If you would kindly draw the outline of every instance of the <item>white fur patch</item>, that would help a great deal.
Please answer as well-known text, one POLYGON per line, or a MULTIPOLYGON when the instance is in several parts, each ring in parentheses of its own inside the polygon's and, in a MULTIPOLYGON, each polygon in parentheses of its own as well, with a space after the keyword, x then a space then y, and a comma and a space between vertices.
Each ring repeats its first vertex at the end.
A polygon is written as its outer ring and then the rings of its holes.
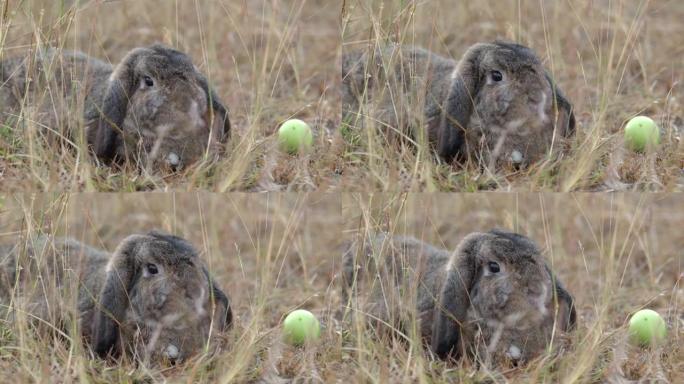
POLYGON ((510 158, 511 162, 517 164, 522 163, 523 159, 523 156, 521 152, 517 150, 513 150, 510 156, 510 158))
POLYGON ((545 111, 545 109, 547 101, 547 97, 546 93, 542 92, 542 98, 540 102, 538 103, 537 108, 537 113, 540 121, 543 122, 547 122, 549 119, 545 111))
POLYGON ((108 260, 105 270, 106 273, 108 273, 114 270, 114 268, 115 258, 113 257, 108 260))
POLYGON ((523 312, 515 312, 505 316, 504 321, 505 325, 509 327, 515 327, 520 320, 524 317, 525 313, 523 312))
POLYGON ((158 136, 163 138, 164 137, 168 135, 168 133, 175 127, 171 124, 162 124, 155 127, 155 131, 157 135, 158 136))
POLYGON ((162 324, 153 319, 145 318, 141 317, 138 313, 137 315, 136 313, 135 318, 138 322, 143 322, 147 327, 152 328, 161 328, 162 324))
POLYGON ((199 317, 203 316, 206 312, 204 308, 204 304, 206 300, 206 291, 203 287, 201 290, 200 296, 199 298, 195 300, 194 305, 195 303, 195 309, 196 313, 199 317))
POLYGON ((167 156, 167 158, 166 159, 169 164, 173 166, 178 166, 180 163, 180 158, 176 153, 172 152, 170 152, 167 156))
POLYGON ((507 357, 512 360, 519 360, 522 356, 522 352, 519 347, 518 347, 514 345, 510 345, 506 354, 507 357))
POLYGON ((204 128, 206 124, 204 119, 202 117, 199 108, 199 104, 195 101, 193 100, 190 104, 189 111, 188 109, 188 114, 194 126, 202 128, 204 128))
POLYGON ((548 294, 549 294, 547 286, 544 284, 542 284, 542 291, 539 296, 538 296, 534 299, 534 303, 538 309, 542 316, 546 316, 548 312, 546 305, 546 303, 548 299, 548 294))
POLYGON ((162 317, 161 322, 163 324, 166 326, 169 326, 176 322, 177 320, 181 318, 181 315, 176 313, 172 313, 166 315, 162 317))
POLYGON ((165 348, 163 353, 165 357, 171 359, 175 359, 179 357, 180 353, 178 347, 172 344, 170 344, 165 348))
POLYGON ((445 265, 444 268, 446 272, 448 272, 452 269, 452 265, 453 263, 454 257, 451 257, 445 265))
POLYGON ((450 76, 451 79, 454 80, 458 78, 459 76, 459 70, 458 65, 452 72, 450 76))
POLYGON ((457 258, 456 256, 456 252, 458 252, 458 249, 457 249, 454 254, 452 254, 445 266, 445 270, 448 272, 452 270, 457 258))
POLYGON ((525 119, 515 119, 507 123, 505 128, 507 133, 508 132, 514 132, 518 130, 525 123, 525 119))

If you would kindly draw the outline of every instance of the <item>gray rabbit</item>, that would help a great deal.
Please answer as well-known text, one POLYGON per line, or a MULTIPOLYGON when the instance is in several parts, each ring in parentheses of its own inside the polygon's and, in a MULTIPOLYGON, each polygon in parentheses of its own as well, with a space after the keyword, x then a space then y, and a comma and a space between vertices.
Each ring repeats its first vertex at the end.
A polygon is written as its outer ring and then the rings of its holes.
POLYGON ((548 346, 555 331, 568 331, 574 328, 576 320, 573 299, 550 270, 533 241, 522 235, 500 230, 492 230, 485 233, 471 233, 463 239, 453 253, 410 238, 380 234, 352 243, 346 248, 343 260, 343 298, 353 307, 366 314, 377 327, 407 332, 412 319, 417 320, 419 335, 439 358, 458 358, 464 353, 477 356, 485 362, 503 362, 522 363, 542 353, 548 346))
POLYGON ((527 47, 518 44, 496 41, 492 43, 479 43, 470 47, 458 62, 419 48, 394 45, 371 52, 350 52, 343 57, 342 71, 343 81, 343 113, 345 122, 354 126, 363 126, 363 115, 367 115, 387 127, 388 136, 394 129, 414 137, 422 134, 433 147, 439 157, 448 162, 473 158, 488 166, 508 164, 518 168, 524 167, 542 158, 575 132, 575 120, 572 106, 552 80, 535 53, 527 47))
POLYGON ((131 235, 124 239, 112 254, 88 246, 71 239, 57 239, 44 235, 31 242, 0 247, 0 307, 7 309, 11 298, 15 306, 30 312, 31 316, 59 326, 75 305, 83 338, 98 356, 103 357, 129 352, 139 359, 180 361, 204 348, 211 336, 229 328, 232 323, 232 313, 229 299, 210 276, 192 245, 182 238, 153 231, 144 235, 131 235), (71 292, 78 292, 77 297, 72 299, 71 292))
POLYGON ((96 158, 107 164, 131 159, 147 169, 177 171, 207 155, 218 155, 230 132, 228 111, 186 54, 161 45, 132 49, 116 67, 78 52, 61 51, 54 49, 42 49, 31 55, 6 59, 0 63, 0 122, 14 120, 20 115, 34 111, 38 115, 28 115, 49 131, 68 126, 68 140, 75 140, 73 113, 84 115, 85 138, 96 158))

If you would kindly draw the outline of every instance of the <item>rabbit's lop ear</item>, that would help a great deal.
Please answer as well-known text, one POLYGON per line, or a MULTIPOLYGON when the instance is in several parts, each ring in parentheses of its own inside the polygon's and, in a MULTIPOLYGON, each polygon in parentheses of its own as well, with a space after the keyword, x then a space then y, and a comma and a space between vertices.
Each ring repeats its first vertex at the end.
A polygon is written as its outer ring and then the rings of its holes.
POLYGON ((229 118, 229 113, 227 109, 213 89, 210 87, 206 78, 198 72, 197 75, 199 83, 206 95, 207 99, 210 103, 212 112, 210 116, 211 122, 211 129, 216 131, 216 137, 219 137, 220 142, 225 143, 230 137, 231 126, 229 118))
POLYGON ((121 143, 120 134, 127 112, 129 101, 136 89, 136 81, 135 68, 141 57, 149 51, 145 48, 137 48, 130 52, 115 69, 111 75, 104 95, 98 119, 94 124, 96 131, 93 140, 90 144, 97 158, 106 163, 111 162, 116 154, 117 143, 121 143))
POLYGON ((432 330, 431 349, 440 358, 452 357, 458 358, 462 352, 460 344, 461 338, 461 324, 465 321, 467 312, 470 305, 469 293, 473 285, 477 270, 477 257, 482 239, 487 235, 480 233, 472 233, 463 239, 450 259, 448 264, 445 278, 436 304, 432 330))
POLYGON ((568 291, 564 288, 562 284, 550 270, 547 265, 547 270, 549 271, 555 287, 555 297, 554 299, 557 304, 557 315, 556 322, 560 330, 567 332, 573 330, 576 325, 576 311, 573 298, 568 291))
POLYGON ((214 321, 218 330, 223 331, 229 329, 232 325, 233 318, 230 300, 227 295, 223 292, 211 277, 205 267, 204 272, 210 282, 211 289, 215 306, 214 321))
POLYGON ((232 327, 233 319, 232 309, 231 307, 230 300, 226 294, 215 285, 214 285, 213 289, 215 301, 218 305, 216 316, 218 323, 218 329, 221 331, 229 329, 232 327))
POLYGON ((92 343, 95 353, 101 357, 105 357, 116 350, 116 345, 119 339, 119 325, 122 320, 129 305, 128 292, 133 284, 139 267, 136 258, 136 249, 143 236, 133 235, 127 238, 119 245, 107 266, 105 280, 99 295, 99 300, 92 327, 92 343))
POLYGON ((445 113, 442 113, 438 133, 437 151, 440 156, 448 161, 450 161, 461 152, 465 142, 465 133, 473 110, 474 100, 480 88, 480 65, 483 55, 492 49, 491 44, 475 44, 468 49, 458 64, 452 75, 452 83, 443 107, 445 113))
POLYGON ((555 108, 557 112, 556 126, 561 136, 567 138, 573 136, 575 132, 575 127, 576 123, 572 104, 568 100, 560 89, 559 89, 547 71, 546 78, 550 85, 552 93, 555 97, 555 108))

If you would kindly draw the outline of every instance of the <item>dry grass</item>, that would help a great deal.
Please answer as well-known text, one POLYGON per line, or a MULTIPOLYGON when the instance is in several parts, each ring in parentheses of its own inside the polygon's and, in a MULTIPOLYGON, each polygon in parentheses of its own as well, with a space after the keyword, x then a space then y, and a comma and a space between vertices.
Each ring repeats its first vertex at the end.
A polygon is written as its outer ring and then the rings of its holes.
MULTIPOLYGON (((285 313, 299 307, 311 309, 325 324, 332 324, 333 303, 325 300, 331 294, 332 258, 340 243, 341 221, 339 199, 329 194, 167 194, 101 194, 41 195, 37 197, 8 197, 0 202, 0 244, 20 242, 42 233, 68 236, 110 251, 127 235, 157 228, 186 238, 198 248, 210 271, 232 300, 235 326, 225 337, 227 346, 213 357, 201 356, 178 367, 137 367, 131 362, 106 362, 90 358, 88 351, 83 351, 77 330, 67 327, 67 338, 59 338, 31 328, 24 315, 11 322, 5 317, 0 318, 0 368, 5 378, 10 377, 17 382, 158 382, 166 379, 181 382, 251 382, 260 378, 299 377, 317 378, 322 367, 312 371, 296 362, 313 364, 314 354, 300 352, 281 344, 279 325, 285 313)), ((336 339, 332 329, 325 328, 325 339, 336 339)), ((64 314, 74 309, 64 308, 64 314)))
MULTIPOLYGON (((615 190, 662 191, 682 190, 684 186, 684 140, 683 65, 684 49, 678 36, 684 35, 684 3, 669 0, 605 1, 567 0, 559 1, 531 0, 504 1, 350 1, 343 14, 343 52, 374 49, 392 43, 420 46, 458 60, 468 47, 477 42, 503 39, 520 42, 533 48, 573 103, 578 123, 577 132, 568 152, 561 159, 542 162, 524 171, 481 169, 478 165, 454 166, 433 163, 430 151, 387 145, 379 124, 370 118, 363 119, 370 130, 347 138, 351 144, 345 159, 345 190, 475 191, 483 189, 535 191, 615 190), (662 130, 662 144, 655 153, 644 155, 625 150, 621 132, 627 120, 640 113, 653 117, 662 130)), ((420 116, 420 104, 415 115, 420 116)))
MULTIPOLYGON (((23 124, 13 123, 0 127, 0 178, 3 190, 64 191, 209 190, 217 191, 338 190, 434 191, 519 190, 605 190, 671 191, 684 189, 684 158, 681 43, 674 37, 683 35, 684 4, 674 0, 559 1, 453 2, 446 0, 419 1, 346 1, 340 3, 322 0, 252 1, 209 0, 205 1, 88 1, 4 0, 0 16, 0 58, 12 56, 43 45, 81 50, 116 63, 130 48, 160 41, 190 53, 230 108, 235 133, 222 160, 214 164, 199 164, 178 175, 164 177, 143 173, 132 167, 121 170, 94 167, 79 144, 64 148, 50 143, 30 112, 23 113, 23 124), (434 162, 430 153, 387 144, 370 123, 362 138, 348 136, 340 126, 340 50, 367 48, 394 42, 422 46, 457 59, 470 44, 497 38, 519 41, 535 49, 574 104, 579 128, 568 152, 560 159, 541 162, 524 171, 479 169, 476 165, 450 166, 434 162), (308 156, 292 157, 277 151, 272 134, 278 125, 289 117, 300 117, 314 125, 316 147, 308 156), (621 132, 625 122, 637 113, 652 116, 662 129, 663 142, 656 153, 638 154, 624 149, 621 132)), ((76 112, 71 126, 82 124, 76 112)), ((66 127, 49 127, 58 132, 66 132, 66 127)))
POLYGON ((198 247, 220 284, 232 296, 237 325, 224 336, 228 345, 214 356, 202 356, 177 367, 137 366, 129 362, 105 362, 93 359, 81 347, 75 330, 66 338, 56 338, 31 330, 24 321, 0 320, 0 369, 17 382, 160 382, 287 382, 291 380, 321 382, 513 382, 625 382, 647 380, 676 383, 683 380, 684 301, 682 256, 684 237, 674 229, 684 226, 681 195, 498 194, 464 195, 443 194, 309 195, 283 194, 198 194, 85 194, 5 197, 0 208, 0 243, 6 243, 44 232, 67 235, 110 250, 127 234, 158 228, 186 237, 198 247), (456 365, 429 359, 415 337, 403 344, 380 339, 366 327, 363 317, 348 311, 345 318, 336 278, 340 262, 340 247, 344 239, 369 231, 383 231, 414 236, 451 250, 466 233, 493 227, 516 230, 534 239, 575 298, 579 316, 578 328, 570 337, 570 345, 560 356, 544 356, 522 368, 491 370, 479 368, 465 358, 456 365), (662 314, 668 323, 669 335, 666 345, 651 351, 629 346, 625 326, 631 313, 648 306, 662 314), (323 323, 322 340, 306 349, 282 345, 279 327, 283 314, 299 306, 314 311, 323 323))
POLYGON ((551 266, 575 298, 578 311, 578 328, 570 337, 570 347, 558 356, 543 356, 522 368, 491 370, 476 367, 471 360, 463 359, 455 366, 433 361, 425 357, 420 341, 409 333, 409 343, 378 340, 363 326, 364 316, 350 310, 348 316, 352 324, 348 337, 353 357, 350 365, 359 381, 400 382, 608 382, 619 383, 643 380, 674 383, 684 381, 684 356, 681 345, 684 339, 683 292, 684 267, 681 253, 684 237, 670 229, 684 224, 684 213, 677 209, 681 204, 681 196, 622 194, 617 195, 565 194, 396 194, 372 195, 345 195, 342 202, 347 236, 385 231, 396 234, 413 236, 438 246, 453 250, 466 234, 495 227, 513 230, 528 235, 539 244, 551 266), (666 345, 654 350, 641 350, 628 345, 626 326, 630 314, 644 307, 655 309, 665 317, 669 325, 669 337, 666 345))
MULTIPOLYGON (((188 238, 201 252, 214 275, 232 299, 237 325, 223 336, 228 343, 214 355, 199 356, 179 366, 152 366, 92 359, 73 328, 60 337, 30 328, 25 316, 12 321, 0 316, 0 372, 16 382, 480 382, 684 382, 684 271, 683 260, 684 195, 647 193, 589 194, 488 194, 402 193, 398 191, 570 191, 585 190, 684 191, 684 104, 683 67, 684 4, 677 0, 450 1, 212 0, 87 1, 1 0, 0 5, 0 60, 45 45, 81 50, 115 63, 134 47, 160 41, 189 53, 230 109, 234 132, 226 157, 214 164, 200 164, 170 178, 127 169, 96 168, 82 148, 55 146, 26 111, 23 123, 0 126, 0 191, 51 191, 37 195, 0 193, 0 245, 45 233, 69 236, 111 251, 125 235, 157 228, 188 238), (576 300, 579 327, 569 338, 569 347, 560 356, 545 356, 521 368, 489 370, 464 359, 455 364, 431 360, 414 336, 406 344, 380 339, 367 328, 363 316, 344 309, 337 283, 342 243, 360 233, 380 231, 410 235, 451 250, 469 232, 493 227, 515 230, 534 238, 576 300), (418 45, 457 59, 471 43, 498 38, 520 41, 535 48, 575 106, 579 130, 566 156, 516 173, 437 164, 427 152, 386 144, 373 128, 356 138, 340 124, 340 52, 395 42, 418 45), (667 344, 650 351, 628 345, 625 326, 631 313, 645 307, 659 311, 669 324, 667 344), (299 306, 313 311, 323 323, 322 340, 304 349, 282 344, 279 325, 285 313, 299 306), (626 120, 637 114, 651 115, 662 128, 663 142, 656 153, 641 155, 624 150, 620 132, 626 120), (292 116, 307 120, 314 127, 315 145, 311 154, 294 158, 276 150, 273 134, 279 124, 292 116), (173 193, 168 191, 195 190, 223 191, 347 190, 359 194, 247 194, 173 193), (168 193, 98 194, 53 192, 158 190, 168 193)), ((68 127, 53 127, 62 135, 68 127)))
MULTIPOLYGON (((336 89, 339 82, 338 60, 340 43, 339 21, 340 7, 333 2, 317 0, 297 0, 279 1, 257 0, 229 1, 225 0, 69 1, 37 0, 3 0, 0 4, 0 59, 22 54, 38 47, 51 46, 80 51, 116 64, 131 48, 162 42, 188 53, 228 106, 234 129, 227 155, 215 165, 200 164, 172 177, 163 177, 142 173, 132 167, 116 170, 95 167, 79 144, 63 148, 46 139, 46 130, 31 118, 30 103, 24 106, 22 120, 0 127, 0 182, 3 190, 16 191, 110 191, 211 189, 216 191, 239 190, 308 190, 316 188, 326 189, 335 183, 336 148, 333 144, 333 134, 339 121, 339 102, 336 89), (273 134, 281 122, 293 117, 304 119, 312 125, 315 137, 315 150, 306 156, 290 157, 275 150, 273 134)), ((64 137, 69 126, 82 127, 79 112, 74 112, 74 121, 66 122, 64 127, 48 127, 64 137)))

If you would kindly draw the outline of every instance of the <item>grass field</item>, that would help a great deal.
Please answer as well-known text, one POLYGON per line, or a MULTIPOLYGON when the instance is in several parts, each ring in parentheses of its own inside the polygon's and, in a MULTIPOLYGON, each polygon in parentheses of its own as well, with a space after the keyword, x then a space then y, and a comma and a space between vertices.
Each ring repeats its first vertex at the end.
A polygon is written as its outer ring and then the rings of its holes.
MULTIPOLYGON (((53 143, 30 112, 30 101, 24 105, 21 120, 0 127, 0 183, 4 191, 118 191, 188 189, 271 191, 325 189, 336 183, 335 164, 342 147, 332 141, 340 116, 337 88, 339 82, 340 6, 334 2, 321 0, 253 1, 200 0, 98 1, 7 0, 0 3, 0 59, 13 57, 41 47, 53 47, 82 51, 115 64, 131 49, 160 42, 188 53, 216 90, 229 109, 233 129, 226 155, 216 164, 200 164, 177 175, 164 177, 140 172, 133 167, 117 170, 95 167, 84 149, 74 145, 62 147, 53 143), (293 117, 304 119, 311 125, 315 135, 315 150, 305 156, 293 157, 276 151, 273 134, 282 122, 293 117)), ((82 126, 79 112, 74 112, 72 121, 50 130, 67 137, 67 126, 82 126)), ((71 143, 78 141, 70 136, 71 143)))
MULTIPOLYGON (((226 347, 213 357, 196 358, 180 366, 137 367, 131 362, 118 363, 92 359, 80 347, 79 334, 69 334, 61 339, 47 332, 31 330, 25 316, 19 315, 12 321, 0 317, 0 367, 4 381, 11 376, 15 382, 160 382, 166 379, 176 382, 249 382, 290 377, 315 377, 318 373, 308 368, 314 361, 314 354, 300 353, 281 345, 279 324, 286 313, 298 307, 312 309, 326 325, 335 309, 326 298, 332 295, 332 258, 340 244, 341 220, 339 200, 332 195, 262 194, 166 194, 100 194, 42 195, 35 197, 5 197, 0 204, 0 244, 25 241, 42 233, 68 236, 111 252, 126 235, 158 229, 184 237, 196 246, 214 277, 231 299, 235 327, 225 335, 226 347)), ((333 330, 326 330, 326 338, 334 338, 333 330)))
MULTIPOLYGON (((189 53, 229 107, 234 129, 226 154, 218 163, 197 165, 171 177, 149 174, 130 167, 120 170, 95 167, 84 150, 77 145, 62 147, 50 142, 27 108, 20 121, 0 126, 0 179, 3 191, 68 191, 205 190, 220 191, 338 190, 351 191, 475 191, 479 190, 522 191, 678 191, 684 189, 684 108, 682 104, 683 47, 675 37, 684 34, 684 6, 677 0, 554 1, 452 2, 447 0, 415 1, 331 1, 327 0, 251 1, 80 1, 4 0, 0 15, 0 60, 43 46, 77 49, 116 64, 133 47, 162 42, 189 53), (520 42, 533 48, 573 103, 578 127, 564 156, 540 162, 525 170, 484 169, 472 163, 460 166, 435 163, 430 153, 387 144, 371 121, 361 137, 349 137, 340 125, 340 52, 379 46, 392 42, 417 45, 458 60, 469 45, 498 38, 520 42), (291 117, 303 118, 314 127, 315 149, 307 155, 289 156, 277 150, 273 135, 279 124, 291 117), (625 149, 621 132, 628 118, 641 114, 652 116, 662 131, 662 143, 655 153, 639 154, 625 149)), ((66 127, 50 127, 54 131, 66 137, 66 127)), ((78 112, 70 125, 80 125, 78 112)))
MULTIPOLYGON (((664 0, 568 1, 521 0, 517 1, 349 1, 342 18, 343 51, 372 50, 393 43, 418 46, 458 60, 471 44, 501 39, 518 42, 534 49, 573 104, 577 122, 577 133, 564 156, 539 162, 524 171, 484 169, 477 165, 453 166, 433 163, 431 151, 387 145, 381 124, 373 119, 373 107, 362 112, 366 129, 357 135, 351 132, 351 146, 345 159, 345 190, 434 191, 519 190, 664 191, 681 190, 684 186, 684 141, 684 106, 682 102, 684 68, 681 64, 684 50, 677 36, 684 34, 684 6, 681 2, 664 0), (652 116, 662 130, 662 144, 654 154, 638 154, 624 148, 622 129, 629 118, 641 114, 652 116)), ((415 116, 423 116, 419 102, 414 111, 415 116)), ((388 93, 398 95, 399 90, 388 89, 388 93)))
MULTIPOLYGON (((487 0, 475 1, 427 0, 0 0, 0 60, 47 47, 78 50, 116 65, 132 48, 160 42, 188 53, 229 109, 233 133, 221 160, 192 165, 173 175, 152 174, 130 164, 121 168, 97 167, 78 138, 68 137, 73 127, 84 126, 78 109, 64 126, 42 127, 28 99, 18 116, 0 117, 0 245, 28 243, 41 233, 71 237, 110 252, 128 235, 157 229, 184 237, 193 243, 232 302, 234 328, 220 335, 216 350, 173 365, 93 358, 75 326, 47 322, 47 327, 34 327, 29 315, 0 296, 0 382, 189 383, 288 383, 292 382, 387 383, 501 383, 505 382, 588 383, 684 382, 684 192, 684 164, 684 2, 677 0, 487 0), (346 241, 377 232, 411 236, 451 251, 469 233, 498 227, 532 237, 575 300, 578 315, 577 330, 561 337, 560 353, 545 355, 521 367, 486 367, 466 357, 457 362, 435 361, 415 335, 402 341, 386 339, 367 326, 367 316, 348 307, 340 293, 341 254, 346 241), (361 135, 341 119, 341 54, 396 43, 420 46, 457 60, 471 44, 496 39, 512 40, 533 47, 574 106, 578 130, 563 155, 520 170, 482 168, 475 164, 445 164, 435 160, 425 144, 417 148, 386 141, 369 113, 361 135), (627 326, 630 316, 644 307, 658 311, 668 323, 668 337, 662 345, 646 350, 629 344, 627 326), (296 307, 311 310, 322 323, 321 339, 301 349, 283 343, 281 325, 285 315, 296 307), (650 115, 660 127, 662 142, 653 153, 639 154, 625 148, 622 132, 625 123, 635 115, 650 115), (314 145, 312 151, 294 157, 279 151, 275 134, 279 125, 289 118, 302 118, 313 127, 314 145)), ((75 307, 58 308, 68 320, 75 307)), ((28 276, 43 285, 42 276, 28 276)))
POLYGON ((56 338, 31 329, 24 318, 14 321, 0 320, 0 369, 15 382, 299 382, 575 382, 681 382, 684 377, 684 322, 681 251, 684 247, 684 238, 678 230, 684 223, 681 196, 624 194, 483 194, 475 195, 431 194, 309 194, 168 194, 94 194, 5 196, 0 202, 0 245, 45 233, 64 234, 111 251, 125 235, 157 228, 183 236, 198 248, 218 281, 232 298, 235 327, 223 336, 228 343, 213 356, 200 356, 177 366, 137 366, 130 362, 106 362, 92 358, 79 347, 77 334, 56 338), (533 238, 575 299, 579 324, 563 353, 557 356, 543 356, 523 367, 499 369, 480 368, 466 358, 456 364, 430 360, 417 340, 401 343, 380 339, 366 327, 362 314, 345 311, 338 284, 341 244, 359 234, 381 231, 412 236, 451 250, 465 234, 494 227, 514 230, 533 238), (628 344, 626 325, 631 314, 644 307, 655 309, 667 320, 669 336, 665 344, 653 350, 635 348, 628 344), (307 349, 294 348, 282 343, 279 325, 287 311, 300 307, 313 311, 323 323, 322 339, 307 349))
MULTIPOLYGON (((379 341, 364 326, 351 327, 349 340, 354 358, 349 365, 361 382, 590 382, 679 382, 683 379, 684 355, 681 348, 684 330, 682 277, 684 278, 681 252, 684 238, 670 229, 683 221, 680 196, 623 194, 613 195, 561 194, 411 194, 381 195, 345 195, 342 202, 347 236, 385 231, 391 233, 412 236, 442 248, 453 249, 467 233, 495 228, 508 229, 527 235, 537 242, 552 268, 574 297, 578 312, 578 328, 569 336, 570 346, 559 356, 543 356, 522 368, 491 370, 476 367, 473 362, 463 358, 456 366, 425 359, 420 342, 409 336, 409 343, 379 341), (670 325, 668 342, 660 348, 651 351, 635 349, 627 343, 626 324, 631 314, 644 307, 652 308, 664 315, 670 325)), ((352 313, 347 314, 355 325, 363 324, 364 316, 352 313)))

